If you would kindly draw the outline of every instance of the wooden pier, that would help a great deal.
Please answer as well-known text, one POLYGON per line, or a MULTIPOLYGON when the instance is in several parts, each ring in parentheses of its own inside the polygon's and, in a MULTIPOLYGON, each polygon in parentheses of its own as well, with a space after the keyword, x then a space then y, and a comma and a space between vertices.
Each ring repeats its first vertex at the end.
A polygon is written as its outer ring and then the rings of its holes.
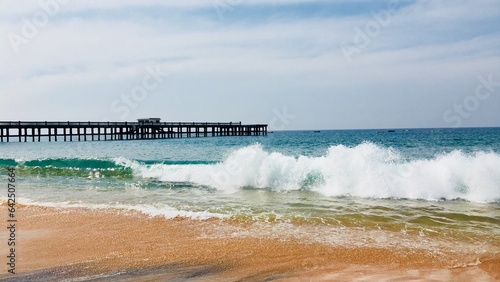
POLYGON ((0 142, 22 142, 61 141, 88 141, 121 140, 135 140, 158 139, 181 138, 227 136, 256 136, 267 135, 267 124, 260 124, 244 125, 239 122, 218 123, 202 122, 160 122, 160 119, 152 119, 141 119, 135 122, 46 122, 0 121, 0 142))

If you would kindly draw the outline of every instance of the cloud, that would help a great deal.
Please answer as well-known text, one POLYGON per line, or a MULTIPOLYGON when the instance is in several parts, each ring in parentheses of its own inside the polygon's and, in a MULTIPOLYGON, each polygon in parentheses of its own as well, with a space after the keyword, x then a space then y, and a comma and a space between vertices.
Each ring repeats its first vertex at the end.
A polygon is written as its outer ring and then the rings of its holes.
MULTIPOLYGON (((148 114, 162 116, 161 103, 191 104, 188 111, 175 110, 180 119, 190 115, 212 120, 238 115, 253 119, 272 114, 272 109, 286 107, 300 114, 292 127, 315 127, 314 120, 322 119, 323 127, 368 127, 441 126, 446 125, 440 117, 447 107, 474 91, 477 75, 497 72, 499 63, 500 5, 495 1, 456 1, 452 6, 444 1, 400 1, 387 23, 373 30, 377 14, 387 10, 391 1, 311 1, 299 0, 277 1, 246 0, 236 1, 151 1, 69 1, 58 9, 27 43, 20 44, 17 54, 7 36, 13 33, 21 35, 25 24, 33 19, 33 15, 44 10, 37 2, 26 2, 4 1, 0 3, 0 66, 0 94, 18 105, 34 100, 51 108, 59 104, 74 110, 65 112, 75 118, 96 119, 112 115, 109 104, 141 82, 147 67, 158 66, 174 74, 171 79, 152 93, 151 98, 131 113, 131 117, 148 114), (392 100, 398 109, 418 108, 411 116, 395 119, 390 114, 378 115, 392 100), (104 105, 82 102, 84 111, 78 112, 79 107, 70 103, 70 99, 90 101, 99 99, 104 105), (359 47, 349 62, 342 50, 343 46, 359 47), (218 16, 217 5, 227 4, 223 19, 218 16), (252 105, 231 110, 229 102, 252 105), (356 44, 364 35, 368 39, 362 47, 356 44), (194 98, 204 104, 191 103, 194 98), (223 109, 224 113, 216 113, 214 109, 223 109), (50 97, 50 102, 43 99, 39 96, 50 97), (429 121, 429 109, 434 119, 429 121), (332 117, 324 122, 323 116, 332 117), (360 110, 365 116, 357 116, 360 110)), ((48 116, 54 119, 69 119, 62 114, 33 107, 25 111, 2 109, 0 119, 18 119, 48 116)), ((46 0, 39 3, 54 3, 58 0, 46 0)), ((488 123, 477 118, 474 124, 488 123)), ((499 105, 493 96, 489 102, 499 105)))

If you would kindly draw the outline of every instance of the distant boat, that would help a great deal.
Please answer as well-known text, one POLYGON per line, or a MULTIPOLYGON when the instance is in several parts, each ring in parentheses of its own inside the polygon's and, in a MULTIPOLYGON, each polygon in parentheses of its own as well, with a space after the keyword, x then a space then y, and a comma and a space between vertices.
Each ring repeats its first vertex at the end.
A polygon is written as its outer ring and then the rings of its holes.
POLYGON ((395 132, 395 130, 388 130, 388 132, 395 132))
POLYGON ((314 131, 314 133, 320 133, 322 131, 314 131))

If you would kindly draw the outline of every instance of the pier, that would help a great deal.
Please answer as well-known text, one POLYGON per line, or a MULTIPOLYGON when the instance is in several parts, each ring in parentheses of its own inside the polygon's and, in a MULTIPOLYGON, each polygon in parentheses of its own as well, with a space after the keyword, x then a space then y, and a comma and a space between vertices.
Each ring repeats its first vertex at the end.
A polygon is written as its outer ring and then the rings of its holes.
POLYGON ((182 138, 226 136, 256 136, 267 135, 267 124, 256 124, 244 125, 240 122, 228 122, 224 123, 218 122, 162 122, 157 118, 151 118, 147 119, 140 119, 136 122, 56 122, 38 121, 34 122, 20 121, 0 121, 0 142, 10 142, 73 141, 95 141, 118 140, 138 140, 159 139, 182 138))

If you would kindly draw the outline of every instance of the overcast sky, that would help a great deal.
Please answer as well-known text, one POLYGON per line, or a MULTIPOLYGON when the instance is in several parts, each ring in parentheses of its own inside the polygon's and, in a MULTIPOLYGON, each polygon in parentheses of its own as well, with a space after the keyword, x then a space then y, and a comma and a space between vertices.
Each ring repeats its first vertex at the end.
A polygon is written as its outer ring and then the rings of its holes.
POLYGON ((93 1, 49 0, 31 1, 1 0, 0 8, 0 120, 53 120, 130 121, 145 117, 158 117, 165 121, 241 121, 245 123, 269 123, 272 129, 335 129, 500 126, 500 0, 443 1, 281 0, 270 1, 258 0, 93 1))

